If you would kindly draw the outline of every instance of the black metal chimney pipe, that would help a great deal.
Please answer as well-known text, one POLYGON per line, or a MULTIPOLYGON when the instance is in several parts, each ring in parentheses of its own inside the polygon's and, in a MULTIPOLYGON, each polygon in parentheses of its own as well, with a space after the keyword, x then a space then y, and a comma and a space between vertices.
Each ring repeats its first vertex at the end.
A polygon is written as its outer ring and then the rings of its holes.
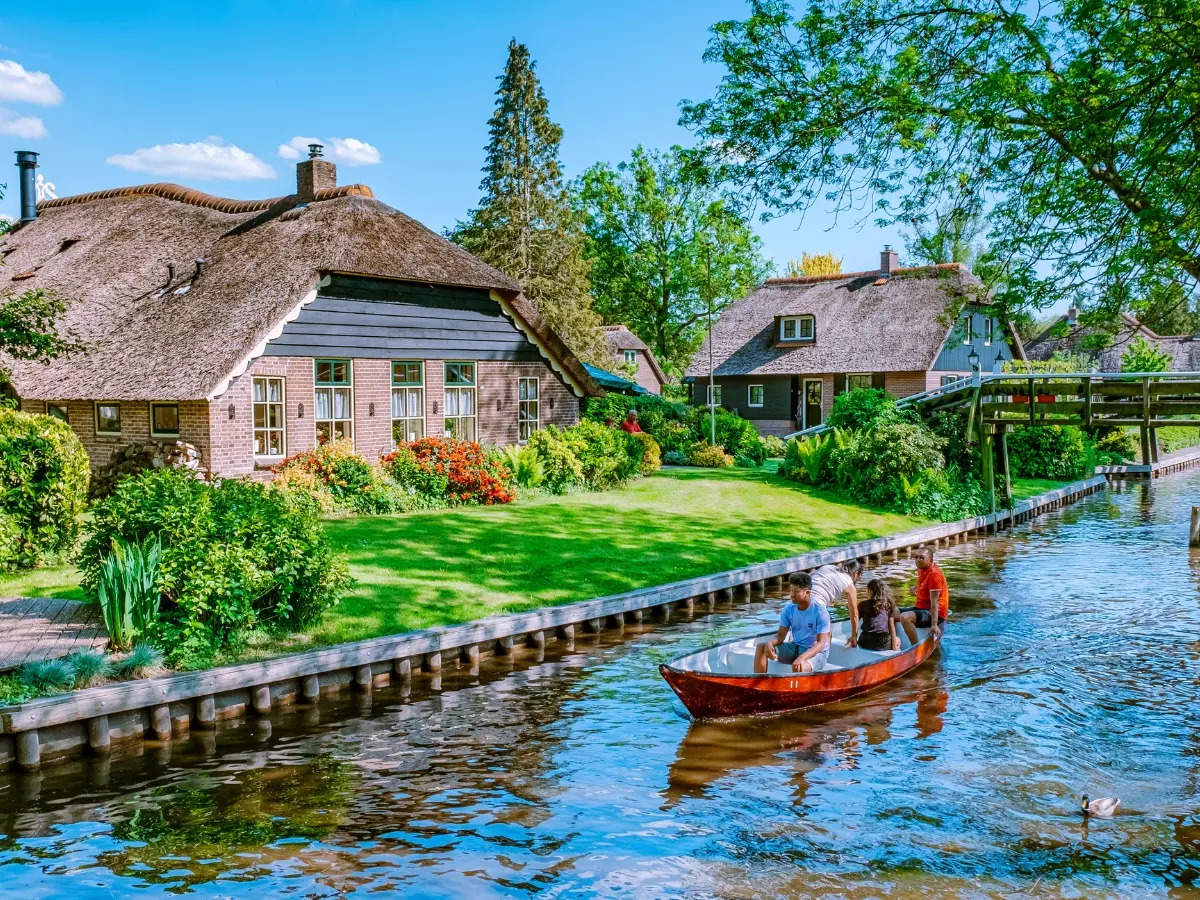
POLYGON ((20 221, 24 223, 34 221, 37 216, 35 174, 37 163, 38 153, 26 150, 16 151, 17 165, 20 171, 19 182, 20 214, 20 221))

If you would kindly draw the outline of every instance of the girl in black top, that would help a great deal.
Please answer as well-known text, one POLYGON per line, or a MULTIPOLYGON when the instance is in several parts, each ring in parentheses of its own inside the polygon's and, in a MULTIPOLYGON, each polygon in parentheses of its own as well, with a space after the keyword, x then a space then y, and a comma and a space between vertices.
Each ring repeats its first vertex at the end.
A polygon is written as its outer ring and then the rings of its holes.
POLYGON ((867 585, 866 599, 859 603, 860 630, 858 646, 864 649, 877 651, 900 650, 900 643, 896 628, 900 614, 887 583, 880 578, 873 578, 867 585))

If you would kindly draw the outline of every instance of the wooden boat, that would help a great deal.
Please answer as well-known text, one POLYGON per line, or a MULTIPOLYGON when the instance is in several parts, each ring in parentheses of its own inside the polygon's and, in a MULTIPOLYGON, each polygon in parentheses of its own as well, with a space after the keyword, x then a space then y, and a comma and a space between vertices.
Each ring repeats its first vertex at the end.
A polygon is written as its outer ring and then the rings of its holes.
POLYGON ((794 673, 790 665, 771 661, 765 674, 754 674, 753 667, 756 646, 769 640, 777 631, 728 641, 688 654, 660 667, 661 674, 695 718, 715 718, 780 712, 825 704, 867 692, 914 669, 932 656, 940 646, 940 640, 929 639, 928 629, 918 629, 918 643, 913 647, 901 631, 901 650, 881 652, 845 647, 850 622, 842 620, 833 623, 828 661, 819 672, 794 673))

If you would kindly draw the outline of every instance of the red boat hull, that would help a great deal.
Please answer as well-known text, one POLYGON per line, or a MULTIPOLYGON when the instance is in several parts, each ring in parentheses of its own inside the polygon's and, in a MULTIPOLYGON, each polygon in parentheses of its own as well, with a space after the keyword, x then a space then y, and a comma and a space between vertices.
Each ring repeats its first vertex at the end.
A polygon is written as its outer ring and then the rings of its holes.
POLYGON ((867 692, 920 666, 938 650, 941 641, 924 640, 904 653, 886 657, 871 665, 807 675, 723 675, 687 671, 660 664, 660 672, 694 718, 707 719, 782 712, 826 704, 867 692))

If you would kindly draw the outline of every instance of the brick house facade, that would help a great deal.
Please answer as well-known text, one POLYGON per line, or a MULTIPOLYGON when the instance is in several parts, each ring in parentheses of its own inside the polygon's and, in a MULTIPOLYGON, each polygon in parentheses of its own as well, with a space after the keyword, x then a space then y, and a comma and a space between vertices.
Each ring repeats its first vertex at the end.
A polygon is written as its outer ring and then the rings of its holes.
POLYGON ((536 427, 577 423, 583 398, 603 393, 577 358, 547 326, 513 281, 414 221, 377 201, 363 185, 336 187, 334 165, 314 157, 298 165, 296 195, 257 202, 225 200, 171 185, 149 185, 52 200, 37 207, 39 215, 2 239, 8 266, 0 271, 0 284, 19 272, 27 287, 53 291, 68 301, 64 326, 83 341, 85 352, 42 366, 13 361, 14 385, 23 409, 64 416, 85 446, 94 469, 106 465, 119 446, 181 440, 199 449, 202 467, 217 475, 261 477, 282 458, 317 446, 317 413, 325 411, 321 427, 350 433, 356 450, 372 461, 393 449, 393 410, 401 412, 403 434, 443 435, 451 418, 463 434, 491 447, 517 443, 536 427), (343 384, 329 381, 332 362, 343 384), (446 387, 447 370, 457 383, 446 387))

